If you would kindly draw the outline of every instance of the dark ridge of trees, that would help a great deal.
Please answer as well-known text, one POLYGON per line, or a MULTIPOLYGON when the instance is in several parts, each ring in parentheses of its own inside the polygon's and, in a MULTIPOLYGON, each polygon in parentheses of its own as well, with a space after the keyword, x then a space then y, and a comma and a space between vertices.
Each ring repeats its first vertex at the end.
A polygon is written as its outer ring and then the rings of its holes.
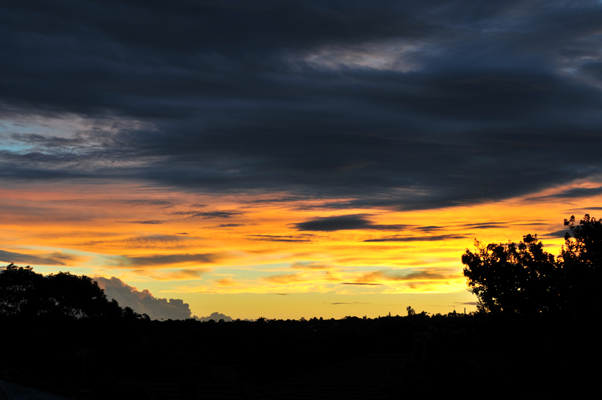
POLYGON ((542 242, 538 240, 537 235, 525 235, 520 243, 493 243, 486 246, 474 241, 478 251, 472 252, 468 249, 462 257, 469 290, 478 297, 478 310, 483 313, 498 315, 507 315, 530 316, 545 314, 572 316, 599 312, 602 308, 602 299, 597 293, 602 283, 602 222, 587 215, 576 225, 574 216, 564 222, 570 231, 565 236, 565 244, 557 258, 544 250, 542 242))

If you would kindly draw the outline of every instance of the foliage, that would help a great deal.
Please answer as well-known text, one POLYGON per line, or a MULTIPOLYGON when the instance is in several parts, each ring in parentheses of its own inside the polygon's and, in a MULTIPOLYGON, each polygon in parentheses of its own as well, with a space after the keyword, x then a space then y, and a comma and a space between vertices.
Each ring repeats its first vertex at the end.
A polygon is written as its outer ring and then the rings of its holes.
POLYGON ((494 243, 484 246, 476 242, 477 252, 466 251, 462 258, 462 262, 467 266, 464 270, 464 274, 468 279, 469 290, 479 298, 478 311, 497 313, 528 314, 536 314, 549 309, 554 288, 554 281, 552 277, 556 268, 554 257, 543 250, 543 246, 536 235, 526 235, 520 243, 498 244, 494 243))
POLYGON ((44 284, 44 277, 40 274, 35 273, 31 267, 17 267, 10 263, 0 274, 0 315, 13 315, 32 316, 37 315, 39 309, 45 309, 46 294, 43 288, 44 284))
POLYGON ((600 302, 595 294, 602 280, 602 269, 600 265, 602 261, 602 223, 588 215, 576 226, 574 217, 565 222, 572 234, 567 233, 564 246, 557 260, 543 249, 543 243, 537 239, 537 235, 526 235, 521 242, 502 244, 493 243, 485 246, 476 241, 477 252, 466 251, 461 260, 465 266, 464 271, 470 291, 478 297, 478 308, 480 312, 499 314, 532 315, 551 312, 573 314, 577 313, 577 306, 581 310, 600 309, 600 302))
POLYGON ((8 316, 31 317, 47 316, 52 317, 84 318, 99 317, 120 317, 128 313, 120 308, 115 300, 109 301, 104 292, 95 281, 84 275, 80 276, 62 272, 46 276, 37 273, 30 267, 20 267, 10 264, 0 272, 0 315, 8 316))
POLYGON ((559 259, 562 268, 561 283, 561 303, 564 308, 569 308, 571 304, 579 304, 583 312, 596 312, 602 310, 602 301, 598 293, 602 280, 602 219, 597 220, 587 215, 576 225, 574 216, 564 222, 569 227, 572 235, 566 234, 565 239, 565 244, 562 249, 559 259))

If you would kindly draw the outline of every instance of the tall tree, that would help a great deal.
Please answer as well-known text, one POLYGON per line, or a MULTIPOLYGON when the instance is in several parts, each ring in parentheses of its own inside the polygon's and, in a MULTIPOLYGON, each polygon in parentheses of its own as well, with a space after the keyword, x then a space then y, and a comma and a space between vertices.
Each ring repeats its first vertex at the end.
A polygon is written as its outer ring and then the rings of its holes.
POLYGON ((572 315, 602 311, 602 299, 598 293, 602 283, 602 221, 586 215, 577 225, 574 216, 564 222, 570 231, 565 236, 565 243, 556 261, 552 255, 543 250, 543 246, 536 235, 526 235, 521 243, 495 244, 484 246, 477 242, 477 252, 468 251, 461 257, 469 290, 477 296, 479 301, 478 309, 483 312, 502 314, 511 314, 532 315, 547 312, 558 312, 568 315, 572 315))
MULTIPOLYGON (((564 222, 569 228, 571 233, 565 234, 565 244, 562 249, 559 259, 562 269, 560 300, 563 308, 568 309, 578 304, 580 312, 596 312, 602 310, 602 298, 600 298, 599 291, 602 284, 602 220, 597 220, 586 214, 582 220, 577 225, 574 216, 564 222)), ((573 314, 578 310, 574 309, 573 314)))
POLYGON ((478 306, 479 311, 500 314, 510 314, 531 315, 555 309, 554 297, 556 289, 556 279, 555 272, 557 268, 553 255, 543 250, 543 244, 537 239, 537 235, 526 235, 521 242, 517 243, 498 244, 494 243, 484 246, 475 240, 477 251, 472 253, 469 249, 462 257, 462 261, 465 266, 464 271, 470 291, 476 295, 479 301, 478 306))

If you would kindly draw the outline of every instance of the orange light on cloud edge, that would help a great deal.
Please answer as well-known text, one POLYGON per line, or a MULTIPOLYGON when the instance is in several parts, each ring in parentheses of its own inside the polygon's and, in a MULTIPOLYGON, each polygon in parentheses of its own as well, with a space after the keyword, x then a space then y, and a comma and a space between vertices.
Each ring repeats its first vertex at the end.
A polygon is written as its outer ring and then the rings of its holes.
POLYGON ((4 235, 0 249, 4 263, 29 264, 42 273, 65 271, 92 276, 116 277, 140 289, 149 289, 156 297, 179 298, 190 304, 193 314, 201 316, 218 311, 236 318, 294 318, 319 316, 339 318, 348 315, 375 317, 389 313, 404 314, 407 306, 432 313, 473 310, 475 298, 467 292, 460 259, 466 249, 472 249, 475 238, 483 243, 518 241, 527 233, 537 233, 552 254, 557 254, 564 241, 559 234, 549 235, 564 229, 563 219, 588 213, 595 216, 601 195, 570 200, 550 196, 573 187, 592 187, 585 182, 567 187, 559 187, 536 194, 502 201, 429 210, 395 211, 380 209, 354 209, 336 210, 321 208, 322 200, 266 201, 285 198, 286 194, 232 196, 203 195, 124 185, 67 185, 30 188, 26 186, 0 190, 0 216, 4 235), (359 216, 370 223, 361 229, 325 230, 303 230, 303 222, 342 215, 359 216))

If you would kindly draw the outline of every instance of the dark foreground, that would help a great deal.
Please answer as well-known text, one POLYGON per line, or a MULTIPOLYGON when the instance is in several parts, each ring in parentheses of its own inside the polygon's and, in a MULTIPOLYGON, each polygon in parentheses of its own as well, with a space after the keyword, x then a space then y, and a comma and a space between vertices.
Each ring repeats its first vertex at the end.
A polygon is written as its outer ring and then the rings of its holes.
POLYGON ((2 345, 1 376, 5 398, 11 398, 7 391, 27 388, 47 392, 47 398, 116 399, 398 399, 416 396, 428 398, 458 394, 464 397, 505 398, 555 398, 564 393, 572 398, 588 391, 597 383, 601 350, 596 319, 497 318, 471 315, 426 316, 419 315, 371 319, 347 318, 340 320, 281 321, 275 320, 220 322, 131 320, 125 321, 64 320, 4 318, 0 320, 2 345))

